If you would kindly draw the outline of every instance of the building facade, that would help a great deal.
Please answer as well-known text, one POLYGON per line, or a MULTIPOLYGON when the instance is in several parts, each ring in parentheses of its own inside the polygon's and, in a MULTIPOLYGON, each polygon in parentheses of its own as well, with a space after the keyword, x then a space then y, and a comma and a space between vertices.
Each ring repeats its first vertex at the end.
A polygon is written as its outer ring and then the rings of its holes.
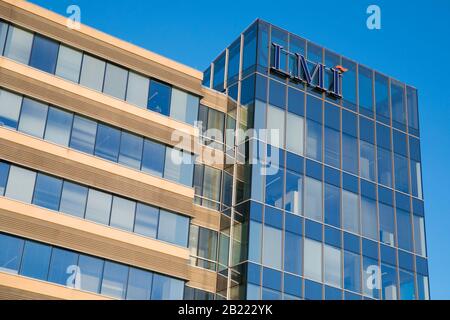
POLYGON ((257 19, 203 73, 84 26, 78 29, 67 28, 67 19, 24 1, 0 0, 0 298, 61 299, 429 299, 421 168, 420 141, 416 89, 262 21, 257 19))

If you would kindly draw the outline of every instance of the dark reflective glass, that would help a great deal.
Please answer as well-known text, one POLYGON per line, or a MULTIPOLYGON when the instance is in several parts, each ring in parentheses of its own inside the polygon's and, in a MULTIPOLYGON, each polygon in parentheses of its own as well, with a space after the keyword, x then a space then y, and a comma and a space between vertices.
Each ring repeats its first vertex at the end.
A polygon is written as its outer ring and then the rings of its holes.
POLYGON ((33 204, 56 211, 59 209, 59 204, 60 200, 63 181, 60 179, 52 177, 39 173, 36 180, 34 193, 33 204))
POLYGON ((150 86, 150 88, 147 109, 160 113, 167 116, 170 114, 171 87, 158 81, 152 80, 150 86))
POLYGON ((32 278, 42 280, 47 280, 50 259, 52 248, 46 245, 30 241, 26 241, 24 249, 23 257, 20 274, 32 278))
POLYGON ((53 74, 55 71, 59 45, 58 43, 50 39, 38 34, 34 36, 34 41, 31 54, 30 65, 31 66, 46 72, 53 74))

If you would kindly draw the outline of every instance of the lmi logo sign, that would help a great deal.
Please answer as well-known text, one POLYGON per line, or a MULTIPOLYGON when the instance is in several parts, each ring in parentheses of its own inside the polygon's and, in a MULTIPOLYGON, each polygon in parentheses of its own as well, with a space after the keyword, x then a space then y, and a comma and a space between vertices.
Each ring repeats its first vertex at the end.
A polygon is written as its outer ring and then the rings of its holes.
POLYGON ((271 68, 272 71, 280 75, 291 79, 298 82, 302 82, 316 89, 321 92, 325 92, 335 98, 342 99, 342 76, 348 70, 339 65, 334 67, 327 67, 320 62, 316 63, 309 61, 300 53, 292 53, 285 50, 282 46, 275 43, 272 43, 274 55, 273 56, 273 62, 271 68), (282 57, 287 55, 290 59, 294 59, 294 67, 288 72, 282 69, 282 57))

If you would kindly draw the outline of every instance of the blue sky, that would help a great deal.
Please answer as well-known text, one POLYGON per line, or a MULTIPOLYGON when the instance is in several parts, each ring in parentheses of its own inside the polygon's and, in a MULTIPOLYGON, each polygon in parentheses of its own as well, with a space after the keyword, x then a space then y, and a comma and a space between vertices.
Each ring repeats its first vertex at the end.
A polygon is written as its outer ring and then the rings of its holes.
POLYGON ((262 0, 248 1, 227 1, 185 0, 159 1, 129 0, 125 1, 59 0, 35 0, 31 1, 64 15, 69 5, 76 4, 80 6, 82 23, 93 27, 195 68, 202 70, 253 21, 259 17, 359 62, 417 87, 419 91, 420 117, 427 235, 430 273, 431 295, 433 299, 450 299, 450 249, 450 170, 446 164, 450 159, 450 93, 448 80, 450 76, 450 0, 435 0, 430 2, 399 0, 393 1, 367 0, 275 1, 262 0), (366 9, 371 3, 381 7, 381 30, 368 30, 366 26, 366 9))

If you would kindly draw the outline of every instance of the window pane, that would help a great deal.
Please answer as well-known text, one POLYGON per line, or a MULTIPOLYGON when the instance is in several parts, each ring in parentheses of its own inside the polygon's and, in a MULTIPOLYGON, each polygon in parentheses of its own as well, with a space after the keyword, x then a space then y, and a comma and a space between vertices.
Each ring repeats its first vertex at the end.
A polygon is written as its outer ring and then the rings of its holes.
POLYGON ((378 147, 377 149, 378 167, 378 182, 387 186, 392 187, 392 165, 391 152, 383 148, 378 147))
POLYGON ((65 79, 78 83, 80 75, 81 66, 82 60, 82 52, 73 49, 65 46, 61 44, 59 49, 57 65, 55 74, 65 79))
POLYGON ((80 151, 85 152, 89 154, 92 154, 94 150, 95 142, 97 127, 97 123, 91 120, 77 116, 74 117, 72 133, 70 144, 70 147, 80 151))
POLYGON ((362 226, 362 230, 363 236, 370 238, 374 240, 378 240, 377 229, 377 222, 376 201, 363 197, 361 199, 361 206, 362 226))
POLYGON ((379 292, 381 285, 381 276, 379 267, 377 261, 363 256, 363 294, 372 298, 379 299, 379 292))
POLYGON ((41 138, 43 137, 46 122, 48 107, 47 105, 24 97, 22 108, 19 124, 18 130, 25 133, 41 138))
POLYGON ((15 129, 17 129, 18 122, 22 103, 22 96, 15 94, 5 90, 0 90, 0 126, 3 126, 15 129))
POLYGON ((303 180, 303 176, 287 170, 286 173, 286 181, 285 204, 285 210, 298 214, 301 214, 302 210, 303 180))
POLYGON ((149 94, 147 107, 148 109, 162 114, 168 116, 169 114, 170 105, 171 91, 171 87, 162 83, 152 80, 150 84, 150 90, 149 94))
POLYGON ((394 123, 393 125, 398 127, 399 124, 401 129, 406 129, 406 106, 404 96, 404 85, 393 80, 391 82, 391 96, 392 114, 392 118, 394 123))
POLYGON ((377 120, 379 120, 389 124, 390 114, 389 102, 388 89, 388 78, 376 73, 375 76, 375 82, 376 106, 377 120))
POLYGON ((31 33, 16 27, 10 26, 6 43, 4 55, 7 57, 24 64, 28 64, 31 52, 32 45, 33 39, 33 34, 31 33))
POLYGON ((305 217, 311 218, 317 220, 322 221, 322 184, 320 181, 306 177, 305 180, 305 198, 304 196, 305 204, 305 217))
POLYGON ((400 211, 397 207, 396 213, 397 211, 397 226, 398 246, 401 248, 410 251, 412 251, 412 233, 411 216, 408 212, 401 210, 400 211))
POLYGON ((375 156, 374 145, 371 144, 367 142, 360 140, 360 165, 361 177, 373 181, 375 181, 375 156))
POLYGON ((126 91, 128 74, 128 70, 112 64, 108 63, 106 66, 105 81, 103 91, 105 93, 120 99, 124 100, 126 91))
POLYGON ((283 208, 283 197, 284 175, 284 170, 279 168, 274 168, 276 171, 276 173, 266 175, 266 196, 265 203, 279 208, 283 208))
POLYGON ((150 80, 146 77, 140 75, 136 73, 130 71, 129 73, 127 93, 126 101, 137 106, 141 108, 146 108, 148 99, 150 80))
POLYGON ((44 139, 55 143, 64 146, 68 146, 69 142, 73 118, 73 114, 51 107, 50 107, 48 112, 48 116, 46 129, 44 139))
POLYGON ((286 148, 287 150, 300 155, 303 155, 303 151, 304 129, 304 118, 288 112, 287 114, 286 139, 286 148))
POLYGON ((197 119, 199 104, 199 98, 197 97, 177 89, 173 88, 172 91, 170 112, 170 116, 175 119, 193 125, 197 119))
POLYGON ((141 162, 143 146, 144 141, 143 138, 126 132, 122 132, 120 146, 119 163, 120 163, 125 165, 139 170, 141 167, 141 162))
POLYGON ((356 233, 360 233, 360 221, 359 212, 358 195, 348 191, 342 189, 342 194, 343 216, 343 228, 348 231, 356 233))
POLYGON ((29 65, 36 68, 49 73, 54 74, 55 71, 59 45, 56 41, 50 39, 37 34, 34 37, 34 44, 33 42, 31 57, 29 65))
POLYGON ((33 204, 46 208, 57 211, 59 207, 60 197, 61 196, 62 180, 57 178, 52 177, 39 173, 37 176, 34 193, 33 204))
POLYGON ((394 211, 392 207, 384 204, 383 203, 379 203, 380 226, 380 240, 381 242, 389 245, 394 246, 395 236, 394 215, 394 211))
POLYGON ((22 253, 24 244, 23 240, 11 236, 0 234, 0 271, 12 273, 17 274, 18 272, 22 257, 22 253))
POLYGON ((153 274, 150 272, 134 268, 130 268, 128 281, 128 285, 126 299, 129 300, 150 300, 151 296, 152 282, 153 278, 153 274))
POLYGON ((344 289, 349 290, 356 292, 360 292, 361 282, 361 275, 360 256, 346 251, 344 253, 344 289))
POLYGON ((419 124, 418 113, 418 111, 417 90, 414 89, 410 87, 407 87, 407 95, 408 117, 408 124, 410 128, 414 133, 414 134, 418 135, 419 124))
POLYGON ((144 142, 144 147, 142 163, 142 168, 141 170, 157 176, 162 177, 164 171, 164 167, 165 155, 166 147, 159 143, 151 141, 146 139, 144 142))
POLYGON ((416 216, 414 214, 414 228, 415 248, 415 253, 424 256, 426 256, 425 234, 425 229, 424 220, 422 217, 416 216))
POLYGON ((120 264, 108 261, 105 261, 101 291, 101 294, 120 299, 124 299, 126 290, 128 273, 128 267, 120 264))
POLYGON ((429 277, 418 274, 417 273, 418 292, 418 299, 423 300, 429 300, 429 287, 428 278, 429 277))
POLYGON ((80 278, 81 282, 80 289, 86 291, 97 293, 99 293, 104 261, 100 259, 84 255, 80 255, 78 265, 80 272, 80 278))
POLYGON ((409 189, 408 168, 408 162, 407 158, 404 157, 397 154, 394 154, 395 176, 395 185, 396 189, 402 191, 406 193, 409 193, 409 189))
POLYGON ((372 83, 372 77, 373 79, 372 71, 361 66, 358 67, 359 75, 359 106, 372 112, 373 108, 373 104, 372 83))
POLYGON ((357 139, 347 134, 342 134, 342 166, 343 170, 347 171, 354 174, 358 174, 358 144, 357 139))
POLYGON ((284 257, 284 270, 298 275, 302 275, 302 256, 303 258, 302 249, 302 236, 289 232, 285 232, 284 257))
POLYGON ((279 148, 284 148, 285 121, 285 111, 279 108, 269 105, 267 113, 267 125, 268 133, 267 141, 272 145, 279 148))
POLYGON ((153 238, 156 238, 157 234, 158 221, 159 217, 159 211, 157 208, 150 206, 138 203, 136 210, 136 220, 134 230, 136 233, 153 238))
POLYGON ((189 218, 162 210, 160 210, 160 214, 158 230, 158 239, 186 247, 187 246, 189 223, 189 218))
POLYGON ((76 289, 77 284, 76 280, 78 275, 76 274, 78 267, 78 254, 73 252, 57 248, 53 248, 52 255, 50 265, 48 281, 59 284, 68 286, 76 289))
POLYGON ((341 280, 342 282, 341 269, 341 251, 338 249, 328 245, 324 245, 324 280, 327 284, 338 287, 342 287, 341 280))
POLYGON ((118 157, 120 142, 121 131, 106 125, 100 124, 99 123, 97 132, 95 148, 95 155, 108 160, 116 162, 118 157))
POLYGON ((411 185, 412 189, 411 191, 412 195, 417 197, 421 200, 423 198, 422 187, 421 163, 413 160, 410 161, 411 175, 411 185))
POLYGON ((111 208, 112 196, 109 194, 91 189, 90 188, 88 195, 88 199, 85 218, 96 222, 108 225, 109 224, 110 212, 111 208))
POLYGON ((111 226, 126 230, 131 231, 133 230, 135 210, 136 206, 136 202, 128 200, 115 196, 114 195, 113 201, 110 224, 111 226))
POLYGON ((305 238, 304 241, 304 276, 310 279, 320 282, 322 281, 322 243, 305 238))
POLYGON ((205 228, 199 227, 198 240, 198 247, 197 256, 211 260, 217 260, 217 232, 205 228))
POLYGON ((400 278, 400 299, 403 300, 415 300, 415 289, 414 276, 412 273, 401 270, 400 270, 399 274, 400 278))
POLYGON ((328 127, 325 127, 325 163, 336 168, 340 168, 340 132, 336 130, 332 129, 328 127))
POLYGON ((0 161, 0 196, 3 196, 5 191, 9 172, 9 164, 5 163, 0 161))
POLYGON ((193 158, 191 154, 175 149, 168 147, 166 149, 166 156, 164 174, 164 178, 183 184, 187 186, 192 186, 193 178, 193 158))
POLYGON ((309 119, 306 123, 307 127, 306 150, 306 155, 309 157, 318 161, 322 161, 322 125, 309 119))
POLYGON ((9 25, 7 23, 1 22, 0 23, 0 53, 3 54, 5 44, 8 28, 9 25))
POLYGON ((340 216, 341 209, 340 200, 340 188, 334 186, 329 184, 325 184, 325 195, 324 199, 325 205, 325 223, 338 227, 340 227, 341 223, 340 216))
POLYGON ((153 283, 152 293, 151 298, 153 300, 180 300, 183 298, 184 282, 181 280, 171 278, 158 274, 154 274, 153 283))
POLYGON ((62 195, 61 198, 60 211, 75 216, 83 218, 86 205, 87 196, 88 192, 88 188, 72 183, 65 181, 63 187, 62 195))
POLYGON ((99 91, 102 91, 106 63, 103 61, 86 54, 84 54, 82 67, 81 72, 80 80, 80 84, 92 89, 99 91))
POLYGON ((14 166, 11 166, 10 169, 8 181, 6 189, 5 196, 13 199, 21 201, 27 203, 31 203, 35 182, 36 176, 35 172, 18 167, 14 166))
POLYGON ((382 264, 381 266, 382 282, 382 299, 385 300, 397 300, 397 278, 396 269, 387 265, 382 264))
POLYGON ((208 199, 218 202, 220 201, 220 195, 221 175, 221 171, 217 169, 211 168, 213 167, 204 166, 203 190, 203 196, 208 199))
POLYGON ((46 245, 30 241, 26 241, 25 244, 20 274, 32 278, 42 280, 47 280, 47 276, 49 267, 50 257, 52 249, 51 247, 46 245))
POLYGON ((263 265, 276 269, 281 270, 282 266, 282 231, 278 229, 265 225, 263 227, 263 265))

